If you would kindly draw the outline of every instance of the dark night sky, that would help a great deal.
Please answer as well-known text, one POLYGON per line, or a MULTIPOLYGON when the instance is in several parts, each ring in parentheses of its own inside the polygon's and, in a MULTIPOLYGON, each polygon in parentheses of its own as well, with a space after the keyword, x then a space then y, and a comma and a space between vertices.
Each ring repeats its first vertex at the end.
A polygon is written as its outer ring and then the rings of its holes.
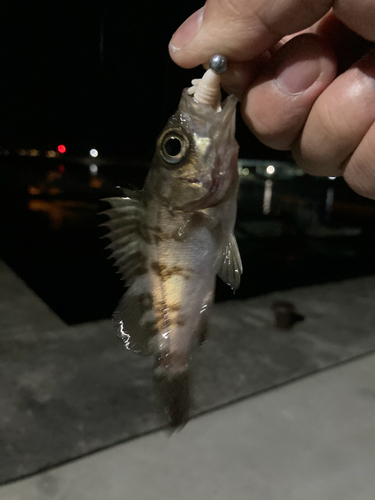
MULTIPOLYGON (((190 71, 179 69, 169 58, 167 46, 172 33, 187 16, 203 4, 197 0, 150 0, 134 2, 127 0, 74 1, 40 0, 2 0, 0 8, 0 92, 1 104, 0 145, 19 147, 51 148, 63 141, 71 151, 80 152, 94 146, 105 153, 130 157, 150 157, 158 134, 171 113, 176 109, 182 88, 189 85, 191 78, 202 74, 201 68, 190 71)), ((269 150, 260 146, 243 126, 239 126, 240 143, 244 154, 253 156, 270 155, 269 150)))

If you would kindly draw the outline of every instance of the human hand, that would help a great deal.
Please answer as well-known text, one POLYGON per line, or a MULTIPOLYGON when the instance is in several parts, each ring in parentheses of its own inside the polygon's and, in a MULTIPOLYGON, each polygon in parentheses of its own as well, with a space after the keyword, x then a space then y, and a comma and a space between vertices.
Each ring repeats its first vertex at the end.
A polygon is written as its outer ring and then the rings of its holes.
POLYGON ((170 52, 172 59, 182 67, 188 68, 207 63, 214 53, 225 54, 230 62, 228 70, 223 76, 223 87, 240 98, 242 115, 252 132, 265 144, 276 149, 291 150, 299 166, 311 175, 334 176, 343 175, 349 186, 359 194, 375 199, 375 50, 371 42, 375 42, 375 0, 207 0, 205 7, 193 14, 177 31, 171 39, 170 52))

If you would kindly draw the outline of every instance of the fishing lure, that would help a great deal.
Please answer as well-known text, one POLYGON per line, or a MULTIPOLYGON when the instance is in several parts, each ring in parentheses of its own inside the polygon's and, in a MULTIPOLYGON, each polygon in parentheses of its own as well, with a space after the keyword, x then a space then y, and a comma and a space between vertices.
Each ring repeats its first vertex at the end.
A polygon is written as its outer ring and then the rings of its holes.
POLYGON ((220 76, 226 69, 226 57, 218 55, 211 58, 210 67, 201 79, 193 80, 191 89, 184 89, 177 111, 169 120, 157 141, 156 150, 143 190, 138 192, 123 190, 123 196, 105 199, 112 207, 104 212, 110 219, 103 224, 111 231, 105 236, 111 239, 110 248, 118 269, 129 288, 124 295, 114 315, 117 332, 129 350, 148 355, 153 354, 156 359, 154 374, 155 385, 169 426, 174 429, 185 424, 189 417, 190 397, 188 366, 192 346, 204 340, 209 312, 213 301, 216 273, 234 290, 238 288, 242 271, 241 259, 234 234, 239 179, 237 165, 238 145, 235 139, 235 116, 237 99, 232 94, 221 103, 220 76))

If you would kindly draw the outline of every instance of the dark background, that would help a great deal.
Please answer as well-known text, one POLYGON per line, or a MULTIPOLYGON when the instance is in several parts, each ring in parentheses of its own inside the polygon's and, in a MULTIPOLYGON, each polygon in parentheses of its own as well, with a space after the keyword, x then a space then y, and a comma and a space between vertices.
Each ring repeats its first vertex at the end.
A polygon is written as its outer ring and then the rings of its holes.
MULTIPOLYGON (((108 207, 100 199, 118 194, 114 186, 141 188, 149 167, 156 139, 169 116, 176 110, 182 89, 203 72, 202 67, 187 71, 179 68, 170 60, 167 48, 172 32, 203 3, 193 0, 171 0, 132 2, 127 0, 87 1, 51 1, 1 0, 0 8, 0 256, 65 322, 72 324, 110 317, 124 291, 124 286, 115 272, 104 248, 108 242, 99 238, 106 232, 97 225, 105 219, 97 212, 108 207), (55 150, 62 142, 67 148, 66 154, 51 158, 45 155, 46 150, 55 150), (98 158, 89 158, 88 151, 95 147, 100 153, 98 158), (39 156, 32 157, 26 150, 39 150, 39 156)), ((280 162, 272 179, 252 164, 252 159, 265 159, 264 167, 278 159, 289 159, 289 152, 278 153, 263 146, 249 133, 238 116, 237 133, 241 157, 249 159, 250 175, 241 177, 236 232, 244 266, 243 280, 235 298, 240 299, 282 289, 375 273, 375 203, 357 195, 340 179, 313 178, 292 167, 293 174, 287 174, 280 162), (263 210, 268 188, 270 211, 263 210)), ((232 291, 218 279, 216 300, 233 300, 232 291)))
MULTIPOLYGON (((190 0, 131 1, 127 0, 88 1, 2 0, 0 8, 0 59, 1 63, 0 96, 1 101, 0 144, 4 147, 54 148, 60 143, 66 144, 69 153, 83 153, 93 146, 103 154, 132 158, 148 158, 152 155, 155 139, 169 116, 175 111, 182 89, 190 84, 192 78, 202 74, 201 68, 189 71, 179 68, 170 60, 167 48, 171 36, 175 30, 191 13, 202 5, 202 1, 190 0)), ((261 156, 267 149, 254 140, 244 126, 240 124, 238 132, 243 155, 261 156)))

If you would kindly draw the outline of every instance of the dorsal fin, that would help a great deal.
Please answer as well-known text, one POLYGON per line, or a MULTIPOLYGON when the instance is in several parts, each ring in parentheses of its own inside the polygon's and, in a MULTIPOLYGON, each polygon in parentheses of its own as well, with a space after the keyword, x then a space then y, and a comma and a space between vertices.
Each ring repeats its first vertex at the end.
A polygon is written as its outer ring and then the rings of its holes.
POLYGON ((144 208, 140 194, 128 190, 124 190, 125 196, 108 198, 103 200, 110 204, 111 208, 100 213, 107 215, 109 220, 100 225, 106 227, 111 230, 103 236, 110 239, 111 243, 106 248, 112 249, 112 255, 115 259, 115 264, 127 284, 131 285, 135 277, 146 273, 145 262, 146 261, 144 243, 140 236, 140 231, 141 219, 144 212, 144 208))
POLYGON ((156 335, 156 328, 157 318, 154 310, 152 296, 149 289, 149 283, 146 264, 147 260, 147 245, 142 237, 145 209, 141 193, 123 190, 124 196, 109 198, 103 200, 110 204, 111 208, 101 213, 108 216, 109 220, 101 224, 111 230, 103 237, 111 239, 111 243, 105 247, 112 250, 111 257, 115 258, 115 263, 122 277, 130 287, 122 298, 113 317, 118 334, 122 339, 129 350, 144 354, 151 354, 150 340, 156 335))

